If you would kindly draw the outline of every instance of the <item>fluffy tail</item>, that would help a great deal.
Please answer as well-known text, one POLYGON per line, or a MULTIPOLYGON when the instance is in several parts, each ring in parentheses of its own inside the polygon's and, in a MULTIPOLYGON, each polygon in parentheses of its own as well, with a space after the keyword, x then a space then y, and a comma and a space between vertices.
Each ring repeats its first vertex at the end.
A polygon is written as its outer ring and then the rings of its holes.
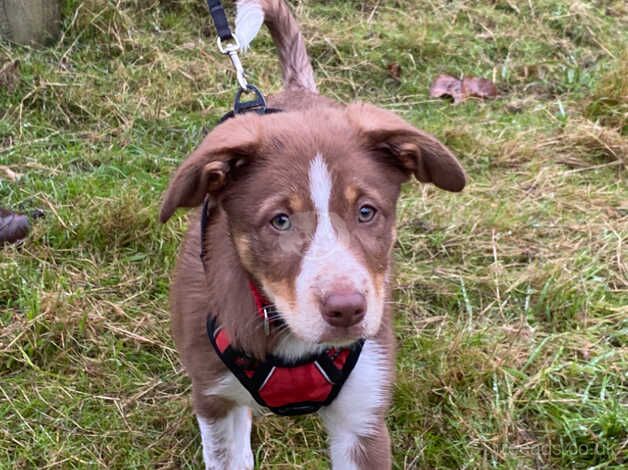
POLYGON ((246 50, 258 32, 263 22, 268 27, 279 54, 285 89, 297 89, 306 90, 316 93, 317 91, 312 68, 305 46, 304 40, 297 23, 288 6, 284 0, 239 0, 237 4, 236 33, 242 49, 246 50))

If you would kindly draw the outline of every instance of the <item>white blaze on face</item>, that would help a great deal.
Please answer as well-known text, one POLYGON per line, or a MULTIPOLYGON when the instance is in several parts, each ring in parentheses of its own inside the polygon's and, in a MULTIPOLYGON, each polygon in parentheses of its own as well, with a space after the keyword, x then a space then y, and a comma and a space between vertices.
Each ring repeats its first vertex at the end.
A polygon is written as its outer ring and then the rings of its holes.
POLYGON ((351 237, 346 224, 337 214, 330 213, 330 201, 333 183, 332 176, 322 156, 318 154, 311 162, 308 175, 309 181, 310 197, 315 208, 317 225, 310 245, 302 260, 301 269, 295 282, 296 304, 290 306, 278 304, 279 310, 286 312, 285 319, 292 331, 301 339, 316 342, 329 326, 324 319, 320 310, 321 300, 327 295, 335 291, 346 292, 360 292, 365 296, 367 303, 367 310, 362 324, 366 335, 374 335, 379 328, 383 309, 382 299, 377 295, 371 275, 366 267, 359 261, 351 250, 351 237))

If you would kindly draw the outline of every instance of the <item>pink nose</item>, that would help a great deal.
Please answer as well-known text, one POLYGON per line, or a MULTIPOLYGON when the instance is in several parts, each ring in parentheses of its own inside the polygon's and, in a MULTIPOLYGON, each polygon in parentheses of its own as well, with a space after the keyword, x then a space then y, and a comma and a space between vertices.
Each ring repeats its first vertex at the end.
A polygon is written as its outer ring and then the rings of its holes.
POLYGON ((327 295, 321 302, 321 308, 323 316, 326 322, 335 327, 349 327, 358 323, 364 318, 366 307, 366 301, 364 296, 358 292, 352 292, 350 293, 332 293, 327 295))

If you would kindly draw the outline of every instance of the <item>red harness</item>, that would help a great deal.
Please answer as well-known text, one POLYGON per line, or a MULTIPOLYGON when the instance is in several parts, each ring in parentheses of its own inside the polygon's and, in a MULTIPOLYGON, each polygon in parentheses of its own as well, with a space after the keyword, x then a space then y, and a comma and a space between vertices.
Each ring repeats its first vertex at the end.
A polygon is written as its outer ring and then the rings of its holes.
MULTIPOLYGON (((264 361, 258 361, 233 347, 226 331, 218 325, 215 318, 210 314, 207 321, 207 330, 209 338, 217 354, 223 362, 249 392, 256 402, 279 415, 297 415, 315 412, 323 406, 329 405, 336 397, 356 364, 361 352, 364 340, 360 340, 346 348, 329 348, 319 354, 291 362, 269 354, 264 361)), ((282 321, 252 282, 249 284, 257 306, 258 314, 265 320, 265 327, 271 321, 282 321)))

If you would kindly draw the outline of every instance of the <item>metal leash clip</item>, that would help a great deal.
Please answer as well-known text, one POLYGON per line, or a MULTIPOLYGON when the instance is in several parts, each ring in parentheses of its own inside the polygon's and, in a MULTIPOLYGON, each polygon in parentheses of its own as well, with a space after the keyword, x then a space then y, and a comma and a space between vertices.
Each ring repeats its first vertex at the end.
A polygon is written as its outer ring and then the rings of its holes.
POLYGON ((236 72, 236 77, 241 90, 245 91, 248 90, 248 83, 244 75, 246 75, 238 55, 238 51, 240 47, 239 41, 235 35, 233 35, 232 40, 234 41, 224 46, 220 37, 217 38, 217 45, 220 52, 224 55, 228 55, 236 72))

